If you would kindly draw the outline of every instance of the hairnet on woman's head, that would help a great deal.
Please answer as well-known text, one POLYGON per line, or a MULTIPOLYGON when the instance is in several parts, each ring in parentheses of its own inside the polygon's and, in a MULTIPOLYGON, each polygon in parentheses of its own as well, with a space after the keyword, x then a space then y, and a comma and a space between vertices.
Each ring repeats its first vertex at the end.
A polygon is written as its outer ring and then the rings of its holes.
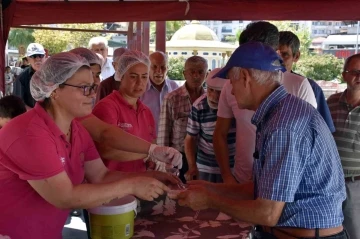
POLYGON ((82 66, 90 66, 87 60, 81 56, 70 52, 62 52, 54 55, 47 59, 40 69, 34 73, 31 79, 30 84, 30 89, 32 97, 37 101, 42 101, 46 98, 49 98, 52 92, 57 89, 59 85, 63 83, 68 79, 72 77, 82 66))
POLYGON ((118 61, 118 69, 115 74, 115 80, 120 81, 126 72, 133 66, 137 64, 141 63, 147 66, 147 68, 150 68, 150 61, 148 57, 143 53, 139 51, 130 50, 125 52, 125 53, 121 55, 118 61))
POLYGON ((90 50, 86 48, 82 48, 80 47, 70 50, 69 52, 79 55, 83 57, 88 61, 90 65, 97 64, 102 68, 103 64, 102 60, 99 58, 97 54, 90 50))

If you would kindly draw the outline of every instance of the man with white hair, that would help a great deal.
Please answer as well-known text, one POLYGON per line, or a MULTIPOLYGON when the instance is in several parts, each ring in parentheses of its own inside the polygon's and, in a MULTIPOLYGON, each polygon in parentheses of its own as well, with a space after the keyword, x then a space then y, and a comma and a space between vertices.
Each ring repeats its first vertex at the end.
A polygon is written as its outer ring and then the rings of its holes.
POLYGON ((232 55, 226 65, 215 77, 229 78, 233 87, 232 92, 239 108, 255 111, 251 121, 256 127, 256 140, 254 156, 254 181, 243 184, 217 184, 195 181, 184 191, 179 194, 168 194, 168 196, 179 199, 179 204, 188 206, 195 210, 202 210, 208 208, 217 209, 238 220, 258 225, 251 238, 283 238, 344 239, 348 237, 342 225, 344 218, 342 210, 342 204, 346 197, 344 175, 336 145, 329 128, 317 110, 308 103, 288 93, 285 88, 280 82, 282 75, 281 71, 287 71, 282 65, 282 60, 272 48, 259 42, 250 42, 241 45, 232 55))
MULTIPOLYGON (((242 183, 252 180, 253 157, 256 127, 250 122, 254 112, 250 110, 238 108, 234 97, 231 93, 232 88, 229 82, 225 86, 220 97, 219 104, 218 117, 214 137, 215 154, 220 166, 224 182, 227 183, 242 183), (228 156, 226 139, 229 128, 233 118, 235 118, 237 131, 235 163, 233 173, 230 169, 228 162, 228 156)), ((276 26, 268 22, 262 21, 249 23, 241 34, 239 40, 240 45, 253 41, 260 42, 268 45, 277 51, 279 44, 279 32, 276 26)), ((281 81, 287 92, 308 102, 316 108, 317 106, 316 98, 309 82, 306 78, 289 72, 284 72, 281 81)))
POLYGON ((114 74, 107 78, 102 81, 101 82, 99 88, 97 92, 96 101, 97 102, 104 98, 115 90, 118 91, 119 89, 120 83, 120 79, 116 76, 116 72, 118 68, 118 61, 121 55, 126 52, 129 51, 125 48, 118 48, 114 51, 113 56, 113 58, 112 65, 115 70, 114 74))
POLYGON ((32 96, 30 92, 30 81, 33 74, 38 70, 39 70, 42 65, 45 61, 45 52, 44 48, 41 44, 37 43, 32 43, 28 45, 26 55, 30 65, 30 67, 25 68, 25 70, 19 75, 17 79, 14 83, 14 90, 13 94, 19 97, 23 100, 25 104, 27 109, 33 108, 35 105, 35 101, 32 96))
MULTIPOLYGON (((185 180, 190 181, 196 179, 204 180, 216 183, 221 183, 223 182, 219 166, 216 160, 214 151, 213 140, 213 135, 216 123, 218 104, 221 91, 226 81, 220 78, 214 78, 212 77, 222 69, 220 68, 216 68, 209 73, 206 78, 207 92, 197 99, 194 103, 187 124, 187 134, 184 141, 186 158, 188 162, 189 168, 185 175, 185 180)), ((229 132, 227 139, 229 154, 230 168, 234 166, 235 144, 236 131, 235 124, 235 120, 233 120, 233 124, 229 132)))
POLYGON ((149 55, 150 63, 149 81, 147 85, 145 93, 142 95, 140 99, 145 105, 149 107, 154 117, 156 125, 156 132, 158 132, 158 125, 160 114, 161 107, 163 100, 166 95, 179 87, 177 83, 167 78, 168 64, 168 58, 166 54, 160 51, 157 51, 149 55))
POLYGON ((112 60, 108 58, 108 42, 106 38, 104 37, 98 36, 100 37, 95 37, 91 38, 88 45, 89 49, 96 53, 98 53, 102 55, 105 61, 103 67, 102 65, 101 78, 104 79, 105 79, 109 77, 115 73, 115 71, 112 65, 112 60))

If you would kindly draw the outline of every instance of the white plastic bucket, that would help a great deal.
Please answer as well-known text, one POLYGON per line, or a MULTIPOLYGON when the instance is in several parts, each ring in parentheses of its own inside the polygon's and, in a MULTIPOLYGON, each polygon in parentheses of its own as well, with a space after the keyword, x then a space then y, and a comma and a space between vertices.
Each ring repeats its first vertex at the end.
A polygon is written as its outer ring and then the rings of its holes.
POLYGON ((128 196, 118 199, 113 200, 109 203, 105 205, 95 208, 89 209, 90 225, 91 239, 128 239, 132 237, 134 232, 134 219, 136 215, 137 202, 135 197, 128 195, 128 196))

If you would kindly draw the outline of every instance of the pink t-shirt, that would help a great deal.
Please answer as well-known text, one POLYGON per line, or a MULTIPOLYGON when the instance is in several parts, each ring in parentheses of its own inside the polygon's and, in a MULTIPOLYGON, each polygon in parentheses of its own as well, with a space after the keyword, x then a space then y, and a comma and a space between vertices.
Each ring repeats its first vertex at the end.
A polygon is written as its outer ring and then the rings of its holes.
POLYGON ((235 154, 234 175, 237 181, 241 183, 249 182, 252 178, 253 160, 253 155, 255 148, 255 141, 256 127, 251 123, 251 119, 254 113, 254 111, 247 110, 243 109, 239 109, 238 105, 235 98, 231 93, 232 87, 228 79, 221 92, 218 108, 217 116, 224 118, 236 118, 236 150, 235 154))
POLYGON ((15 118, 0 131, 0 235, 7 235, 13 239, 22 238, 32 239, 47 238, 62 239, 62 230, 70 210, 65 210, 59 209, 45 200, 31 187, 27 180, 42 180, 57 175, 65 170, 74 185, 81 184, 84 180, 84 162, 100 158, 88 132, 75 119, 72 123, 72 135, 71 144, 66 141, 66 137, 38 102, 33 109, 15 118))
MULTIPOLYGON (((150 109, 139 100, 137 102, 137 110, 134 109, 121 95, 118 91, 113 91, 112 93, 98 102, 93 110, 93 115, 94 115, 105 122, 116 126, 129 133, 150 142, 156 139, 156 131, 154 119, 150 109)), ((110 170, 114 170, 128 172, 140 172, 146 170, 145 164, 142 159, 130 161, 120 161, 108 159, 104 159, 104 163, 110 170)))

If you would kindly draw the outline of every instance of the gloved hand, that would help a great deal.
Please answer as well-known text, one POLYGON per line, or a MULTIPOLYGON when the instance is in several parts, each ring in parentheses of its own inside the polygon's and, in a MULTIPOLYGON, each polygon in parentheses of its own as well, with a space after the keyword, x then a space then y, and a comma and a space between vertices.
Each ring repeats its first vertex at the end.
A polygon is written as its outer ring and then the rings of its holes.
POLYGON ((170 147, 160 146, 159 146, 155 144, 151 144, 150 148, 149 149, 149 156, 154 159, 161 161, 165 163, 171 164, 172 166, 176 166, 180 169, 182 166, 182 156, 180 152, 175 149, 170 147))

